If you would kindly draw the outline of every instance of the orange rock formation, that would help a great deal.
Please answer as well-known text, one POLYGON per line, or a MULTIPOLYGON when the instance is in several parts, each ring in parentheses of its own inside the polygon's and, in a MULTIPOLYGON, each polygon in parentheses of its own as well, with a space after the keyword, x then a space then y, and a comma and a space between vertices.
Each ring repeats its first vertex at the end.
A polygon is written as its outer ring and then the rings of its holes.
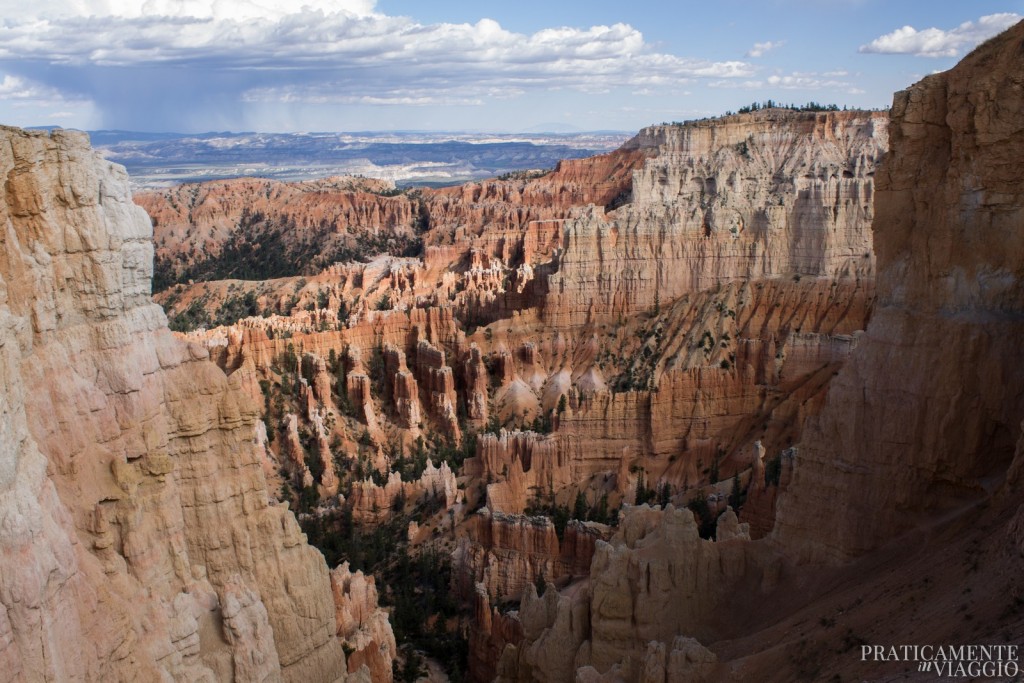
POLYGON ((91 151, 85 135, 61 131, 50 134, 3 128, 0 164, 7 186, 0 208, 4 257, 0 261, 0 472, 0 658, 6 680, 236 680, 335 681, 346 672, 344 652, 337 636, 328 570, 319 552, 307 545, 290 511, 269 499, 261 463, 256 406, 240 387, 242 375, 227 377, 201 346, 172 337, 161 309, 150 301, 151 227, 145 213, 131 202, 126 174, 91 151))
MULTIPOLYGON (((1024 144, 1021 110, 1024 23, 978 48, 951 72, 931 76, 894 97, 891 150, 879 173, 874 229, 878 268, 878 305, 832 384, 819 414, 810 413, 803 436, 781 467, 790 484, 781 495, 776 526, 768 539, 749 541, 748 531, 729 511, 719 519, 716 542, 700 540, 689 511, 628 508, 611 543, 598 543, 589 581, 540 599, 528 588, 518 615, 523 640, 512 624, 501 628, 509 637, 498 664, 496 680, 607 681, 862 679, 926 678, 914 662, 873 662, 855 654, 859 644, 908 642, 963 643, 1007 641, 1023 619, 1006 598, 1023 594, 1019 580, 1022 505, 1017 494, 1024 455, 1021 366, 1024 256, 1024 169, 1017 158, 1024 144)), ((761 448, 753 450, 752 495, 764 496, 761 448)))

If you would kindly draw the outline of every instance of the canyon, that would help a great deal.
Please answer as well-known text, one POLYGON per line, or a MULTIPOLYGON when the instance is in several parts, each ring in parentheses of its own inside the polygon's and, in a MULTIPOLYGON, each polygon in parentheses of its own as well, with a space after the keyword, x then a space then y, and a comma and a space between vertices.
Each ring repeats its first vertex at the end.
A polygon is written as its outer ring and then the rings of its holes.
POLYGON ((422 655, 452 680, 525 681, 930 680, 911 663, 871 661, 861 649, 874 643, 1013 643, 1024 621, 1019 567, 1024 554, 1024 509, 1017 494, 1024 466, 1022 289, 1024 23, 981 46, 950 72, 933 75, 896 95, 891 112, 770 109, 645 129, 611 153, 449 188, 400 190, 385 181, 340 177, 302 182, 244 179, 185 184, 132 196, 124 170, 99 158, 82 133, 2 130, 4 257, 0 264, 0 444, 0 661, 13 680, 381 681, 425 675, 422 655))
MULTIPOLYGON (((488 681, 514 665, 537 676, 537 665, 511 654, 536 633, 525 625, 526 605, 515 611, 525 590, 552 586, 582 597, 606 546, 633 517, 635 504, 655 503, 689 520, 696 538, 715 538, 718 519, 731 519, 737 577, 766 556, 739 543, 772 531, 779 491, 791 482, 793 451, 807 417, 820 411, 829 384, 851 354, 874 306, 874 256, 871 244, 875 169, 887 146, 888 115, 881 112, 803 112, 771 109, 717 120, 647 128, 613 154, 563 162, 552 171, 441 189, 393 193, 361 180, 295 184, 242 180, 174 188, 135 197, 154 217, 157 260, 211 279, 173 285, 156 296, 173 320, 202 326, 182 333, 263 403, 268 442, 264 471, 278 499, 291 501, 311 538, 333 560, 348 559, 375 529, 404 530, 408 544, 389 553, 440 553, 450 564, 450 592, 468 612, 445 617, 458 631, 469 626, 467 676, 488 681), (232 230, 246 211, 260 212, 276 244, 305 244, 324 254, 338 238, 396 244, 391 252, 311 271, 285 249, 282 268, 296 274, 262 281, 231 279, 218 253, 237 253, 232 230), (423 244, 419 256, 403 251, 410 238, 423 244)), ((386 560, 366 558, 359 567, 392 576, 386 560)), ((650 514, 631 536, 655 534, 659 516, 650 514)), ((685 625, 697 622, 717 603, 709 596, 685 625)), ((602 642, 602 653, 630 656, 631 648, 602 642)))

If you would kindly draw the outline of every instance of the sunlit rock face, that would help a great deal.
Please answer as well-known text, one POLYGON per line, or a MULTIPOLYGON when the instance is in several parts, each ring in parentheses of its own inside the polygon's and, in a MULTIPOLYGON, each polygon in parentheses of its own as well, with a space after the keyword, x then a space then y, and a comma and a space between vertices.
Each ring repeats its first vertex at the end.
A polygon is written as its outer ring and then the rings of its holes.
POLYGON ((176 339, 167 329, 164 313, 150 299, 153 247, 146 212, 132 203, 125 172, 92 153, 85 135, 57 130, 50 134, 2 128, 0 162, 6 186, 0 205, 3 249, 0 267, 0 510, 0 661, 9 680, 335 681, 346 673, 345 658, 337 635, 329 574, 321 555, 307 544, 289 510, 268 500, 256 428, 257 408, 236 377, 228 378, 202 347, 176 339))
MULTIPOLYGON (((454 442, 487 428, 460 472, 441 473, 446 509, 465 532, 454 557, 459 592, 491 626, 473 635, 470 656, 473 677, 481 680, 503 672, 496 658, 524 632, 490 601, 517 599, 525 588, 547 580, 563 584, 583 577, 610 531, 570 525, 559 539, 552 524, 521 516, 536 504, 571 505, 579 494, 588 508, 617 509, 647 487, 666 491, 681 506, 693 487, 706 487, 715 513, 725 510, 730 477, 747 488, 753 481, 755 443, 761 444, 760 467, 797 441, 805 418, 820 409, 830 382, 853 349, 870 316, 874 298, 874 262, 870 234, 875 166, 888 146, 885 113, 766 111, 677 126, 652 126, 613 154, 563 163, 549 173, 390 196, 370 187, 317 191, 310 185, 209 184, 139 197, 157 218, 157 245, 186 266, 205 254, 188 240, 206 239, 211 254, 231 243, 222 227, 240 222, 242 204, 229 196, 234 188, 276 220, 287 239, 335 240, 372 231, 390 240, 414 234, 424 246, 417 257, 388 253, 259 284, 237 280, 183 283, 157 295, 174 316, 194 305, 213 311, 245 294, 266 313, 187 336, 209 350, 215 361, 257 395, 255 376, 276 382, 275 361, 294 346, 317 370, 299 381, 303 402, 265 462, 268 471, 327 495, 338 490, 332 466, 315 482, 299 457, 299 420, 345 457, 359 449, 381 476, 352 483, 343 502, 362 523, 383 523, 401 506, 438 486, 387 475, 390 453, 409 452, 421 436, 454 442), (452 506, 448 492, 458 476, 467 508, 452 506), (332 354, 339 361, 336 379, 319 370, 332 354), (329 195, 336 190, 346 195, 332 210, 329 195), (470 518, 465 509, 481 506, 488 512, 470 518), (180 207, 195 202, 191 217, 180 207)), ((728 538, 762 537, 772 529, 779 492, 791 481, 791 458, 776 486, 759 479, 728 538)), ((661 649, 647 654, 647 643, 625 638, 607 656, 650 659, 652 667, 670 667, 673 651, 693 652, 664 631, 661 649)), ((427 525, 410 530, 410 538, 423 538, 427 525)))
POLYGON ((582 323, 597 316, 626 314, 653 306, 657 297, 664 302, 688 292, 700 291, 732 280, 792 275, 854 276, 872 273, 870 224, 872 216, 874 168, 887 147, 887 115, 883 112, 841 112, 807 113, 768 110, 710 121, 645 129, 624 147, 648 150, 653 156, 633 177, 630 202, 610 214, 589 213, 569 222, 560 270, 550 279, 547 317, 562 326, 582 323))
MULTIPOLYGON (((715 541, 700 539, 688 511, 628 508, 614 538, 597 544, 589 582, 557 594, 526 591, 515 627, 500 624, 507 640, 496 668, 498 681, 662 681, 882 679, 915 674, 917 665, 865 663, 851 656, 850 638, 866 641, 990 642, 1015 629, 1021 617, 1007 607, 1009 595, 1018 596, 1022 508, 1019 493, 1024 467, 1024 372, 1019 361, 1024 353, 1024 288, 1024 166, 1019 162, 1024 141, 1024 23, 980 46, 953 70, 927 78, 895 96, 890 125, 891 151, 878 172, 873 232, 877 264, 877 305, 830 386, 820 412, 809 414, 803 436, 786 457, 781 477, 789 482, 779 497, 776 523, 768 538, 750 542, 748 529, 727 511, 719 520, 715 541), (743 624, 754 613, 759 622, 743 624)), ((757 510, 767 506, 760 441, 752 457, 752 493, 757 510)))

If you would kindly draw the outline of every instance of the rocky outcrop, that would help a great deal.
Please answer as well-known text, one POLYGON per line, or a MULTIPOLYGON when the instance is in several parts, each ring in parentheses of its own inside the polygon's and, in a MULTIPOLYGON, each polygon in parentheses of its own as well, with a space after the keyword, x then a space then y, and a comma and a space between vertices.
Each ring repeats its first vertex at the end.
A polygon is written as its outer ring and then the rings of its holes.
POLYGON ((721 524, 719 542, 701 540, 691 511, 669 507, 664 510, 642 507, 625 509, 618 530, 609 542, 598 541, 588 581, 559 592, 549 589, 540 598, 532 585, 527 587, 519 613, 523 640, 505 647, 498 665, 498 681, 634 680, 666 681, 668 668, 690 677, 677 680, 715 680, 712 676, 717 657, 692 637, 711 639, 715 631, 713 613, 723 605, 735 582, 749 581, 756 585, 772 578, 764 571, 759 549, 750 545, 730 510, 721 524))
POLYGON ((601 672, 629 658, 640 661, 649 641, 671 642, 680 633, 708 641, 713 632, 711 615, 733 583, 761 571, 749 556, 753 549, 738 538, 713 542, 700 539, 693 515, 689 510, 676 510, 671 507, 659 512, 641 508, 624 513, 619 531, 609 544, 599 544, 591 569, 592 583, 590 594, 591 623, 589 657, 578 664, 591 664, 601 672))
POLYGON ((537 586, 549 585, 551 593, 555 593, 555 584, 561 585, 588 575, 597 544, 610 536, 610 529, 603 525, 569 520, 560 539, 551 520, 541 516, 532 517, 494 513, 485 510, 468 521, 468 536, 462 539, 453 555, 453 590, 464 600, 474 605, 474 626, 469 639, 469 672, 474 680, 494 680, 498 660, 506 645, 517 646, 523 639, 522 623, 515 612, 507 612, 507 606, 518 601, 530 591, 536 596, 537 586))
MULTIPOLYGON (((1016 160, 1024 144, 1022 66, 1024 23, 979 47, 950 73, 931 76, 896 97, 892 115, 892 152, 879 173, 875 227, 878 262, 878 303, 865 332, 855 334, 845 363, 832 382, 821 412, 809 414, 803 438, 778 461, 781 495, 774 532, 762 542, 747 541, 750 531, 728 511, 719 519, 716 542, 700 540, 689 511, 626 509, 618 534, 607 544, 598 544, 589 582, 554 596, 527 596, 520 609, 524 639, 503 649, 497 680, 792 680, 934 678, 904 664, 863 663, 845 654, 858 644, 879 641, 988 642, 1021 617, 1006 606, 1008 592, 1021 593, 1013 576, 1020 559, 1021 517, 1018 489, 1022 470, 1022 348, 1024 172, 1016 160), (728 625, 754 613, 755 622, 728 625)), ((750 463, 750 502, 769 493, 768 464, 775 449, 756 448, 750 463)))
MULTIPOLYGON (((673 683, 680 681, 691 683, 702 683, 715 680, 713 676, 717 662, 716 655, 693 638, 679 636, 670 644, 653 641, 649 645, 640 665, 639 680, 645 683, 673 683)), ((617 665, 602 675, 594 667, 588 665, 577 670, 575 680, 579 683, 614 683, 622 680, 625 673, 623 666, 617 665)))
POLYGON ((399 426, 415 431, 419 427, 421 420, 421 409, 419 399, 418 385, 415 378, 406 365, 405 353, 400 349, 390 345, 384 349, 384 358, 387 381, 386 385, 398 417, 399 426))
POLYGON ((546 590, 540 597, 532 585, 525 590, 518 615, 523 636, 522 642, 505 646, 497 665, 497 675, 494 680, 498 683, 537 681, 553 682, 575 679, 579 651, 586 639, 589 620, 589 604, 585 590, 578 590, 564 594, 554 590, 546 590))
POLYGON ((777 539, 805 559, 838 562, 866 552, 941 511, 952 511, 984 498, 1012 461, 1024 408, 1024 370, 1018 360, 1024 355, 1024 290, 1020 285, 1024 264, 1024 173, 1017 159, 1024 148, 1024 128, 1021 121, 1021 44, 1024 28, 1020 25, 981 47, 950 72, 931 76, 895 96, 890 129, 892 152, 879 173, 874 231, 878 265, 878 306, 847 365, 834 380, 822 415, 811 421, 799 452, 791 490, 779 512, 777 539), (847 511, 826 528, 817 521, 835 508, 847 511))
POLYGON ((379 522, 389 517, 391 513, 403 509, 407 503, 414 503, 428 498, 437 502, 442 509, 447 510, 460 501, 460 494, 454 473, 445 461, 438 468, 428 459, 426 466, 419 478, 414 481, 403 481, 399 472, 391 472, 384 484, 380 485, 369 479, 353 482, 351 491, 348 501, 355 519, 364 522, 379 522))
POLYGON ((756 441, 750 474, 746 488, 746 496, 740 516, 744 523, 749 525, 750 535, 754 538, 761 538, 769 534, 775 526, 778 498, 787 490, 792 479, 793 468, 796 457, 796 448, 785 449, 769 461, 765 463, 764 448, 756 441), (773 467, 772 481, 768 480, 768 467, 773 467))
MULTIPOLYGON (((484 181, 440 190, 397 191, 390 183, 370 179, 341 177, 293 183, 247 178, 182 185, 166 190, 140 193, 136 199, 151 215, 158 231, 157 258, 161 291, 176 277, 203 274, 205 279, 219 279, 239 270, 238 264, 216 262, 217 258, 247 240, 245 232, 260 232, 261 239, 251 243, 250 255, 260 255, 250 266, 280 274, 308 273, 313 264, 323 268, 358 255, 373 256, 375 250, 400 256, 420 250, 419 235, 430 229, 424 238, 443 254, 446 246, 480 234, 485 225, 489 232, 480 239, 481 252, 510 263, 523 257, 528 265, 538 252, 550 253, 560 220, 578 205, 611 205, 628 197, 633 172, 651 152, 646 149, 626 149, 582 160, 564 160, 550 173, 484 181), (274 254, 262 249, 273 243, 274 254)), ((499 302, 493 294, 475 301, 484 310, 499 302)))
POLYGON ((336 636, 328 570, 320 554, 307 545, 290 511, 269 501, 255 429, 257 407, 240 387, 240 378, 228 378, 201 347, 172 337, 160 308, 149 301, 152 256, 151 229, 144 212, 131 203, 124 171, 97 158, 84 135, 59 130, 49 134, 4 128, 0 164, 6 184, 0 207, 0 369, 5 389, 0 395, 0 656, 11 680, 239 680, 334 681, 345 672, 345 658, 336 636))
POLYGON ((243 237, 239 230, 261 231, 264 242, 274 242, 275 255, 259 251, 259 243, 248 255, 254 262, 246 264, 221 264, 208 272, 216 279, 227 276, 228 272, 269 265, 271 269, 289 264, 284 274, 296 274, 315 262, 321 267, 329 266, 337 256, 359 252, 366 242, 374 241, 385 249, 397 239, 403 243, 398 252, 411 243, 419 217, 418 205, 405 196, 389 196, 397 194, 390 183, 364 178, 336 177, 293 183, 247 178, 183 184, 163 190, 139 193, 134 200, 149 213, 159 233, 156 248, 158 271, 158 291, 170 284, 164 278, 187 273, 236 246, 243 237), (304 243, 315 243, 314 249, 305 248, 304 243))
POLYGON ((351 572, 346 561, 331 572, 331 582, 334 598, 337 634, 347 649, 351 651, 348 657, 348 672, 355 673, 365 666, 368 670, 372 681, 390 681, 392 677, 392 663, 397 653, 397 647, 393 631, 386 612, 378 606, 378 597, 374 577, 364 575, 362 571, 351 572))
POLYGON ((476 456, 466 464, 467 472, 481 480, 494 482, 486 486, 487 504, 492 511, 521 514, 531 502, 553 491, 562 489, 572 481, 568 458, 562 454, 556 437, 539 435, 532 432, 502 430, 498 435, 485 434, 479 437, 476 456))
POLYGON ((465 403, 468 418, 475 427, 479 428, 485 425, 489 416, 488 403, 488 388, 490 381, 480 348, 474 343, 469 350, 469 356, 464 363, 464 378, 466 389, 465 403))
MULTIPOLYGON (((161 235, 175 235, 174 226, 189 225, 215 235, 235 226, 245 210, 280 216, 294 215, 299 225, 319 224, 326 219, 332 224, 380 224, 387 215, 380 208, 380 204, 372 203, 373 194, 393 190, 393 186, 385 181, 356 177, 335 177, 295 183, 287 183, 264 179, 244 178, 197 183, 185 183, 163 190, 138 193, 133 200, 144 208, 158 226, 162 226, 161 235)), ((408 220, 408 215, 398 215, 391 223, 408 220)))
MULTIPOLYGON (((286 303, 291 315, 245 318, 238 332, 195 334, 194 339, 227 340, 225 359, 247 356, 266 369, 291 344, 311 354, 346 358, 337 389, 352 410, 338 410, 335 433, 343 445, 358 439, 376 452, 369 463, 381 473, 419 436, 439 435, 429 447, 450 449, 469 431, 487 430, 459 473, 471 505, 482 500, 488 513, 471 517, 454 559, 459 593, 471 601, 481 587, 487 604, 475 611, 492 626, 474 635, 471 651, 475 677, 540 675, 541 650, 551 655, 567 643, 590 643, 589 626, 502 657, 505 646, 519 648, 517 628, 493 601, 510 601, 541 580, 574 592, 566 624, 588 599, 579 585, 598 542, 571 523, 559 540, 552 523, 528 523, 525 510, 565 510, 577 500, 602 518, 646 491, 683 505, 692 489, 719 478, 722 483, 706 489, 709 516, 726 510, 731 478, 744 488, 755 478, 749 453, 759 440, 771 460, 800 438, 802 422, 821 407, 829 383, 855 347, 872 310, 874 287, 870 238, 874 165, 885 149, 886 117, 862 112, 817 114, 769 111, 719 121, 648 129, 618 154, 567 165, 542 178, 488 182, 424 193, 418 200, 429 222, 422 259, 382 257, 365 264, 336 265, 310 278, 255 285, 204 283, 161 295, 178 310, 208 295, 207 307, 250 292, 260 301, 286 303)), ((649 662, 653 679, 668 670, 677 635, 665 630, 650 653, 646 642, 600 643, 615 661, 561 658, 567 672, 592 664, 600 675, 637 676, 641 660, 649 662)), ((358 522, 380 522, 418 494, 394 472, 385 482, 353 481, 342 500, 358 522)), ((753 486, 741 518, 726 512, 719 533, 723 548, 765 535, 774 523, 779 484, 753 486)), ((432 522, 412 528, 409 538, 421 543, 432 522)), ((352 471, 362 471, 366 452, 350 455, 352 471)), ((552 625, 535 604, 531 623, 552 625)))
POLYGON ((560 538, 552 521, 547 517, 493 513, 485 510, 469 521, 467 528, 468 536, 462 539, 453 556, 453 565, 464 597, 468 598, 482 586, 493 600, 517 600, 527 585, 548 582, 560 582, 563 578, 587 576, 598 541, 608 537, 609 529, 603 525, 572 520, 567 523, 560 538))
POLYGON ((468 658, 469 670, 476 680, 491 681, 495 679, 497 663, 506 645, 520 643, 523 637, 521 624, 517 616, 503 612, 497 606, 492 606, 490 596, 483 584, 476 586, 473 595, 473 619, 474 627, 470 633, 468 658))
MULTIPOLYGON (((560 492, 577 482, 594 497, 629 492, 629 483, 615 479, 623 459, 649 481, 678 490, 704 481, 714 464, 725 477, 749 467, 743 456, 758 438, 774 454, 794 444, 806 416, 817 410, 830 380, 856 343, 854 333, 866 325, 874 295, 869 235, 874 164, 885 149, 886 116, 867 112, 789 112, 770 110, 708 122, 649 128, 618 153, 570 163, 541 178, 493 181, 425 193, 420 197, 431 223, 422 260, 383 257, 367 264, 336 265, 307 280, 285 280, 244 290, 268 299, 295 301, 290 316, 250 317, 238 324, 248 332, 237 339, 263 368, 285 345, 284 335, 323 358, 330 350, 369 357, 388 346, 382 396, 375 398, 368 368, 354 364, 346 376, 348 399, 375 445, 415 439, 421 432, 439 431, 457 442, 464 427, 556 431, 544 469, 514 466, 512 459, 466 473, 489 480, 491 509, 518 513, 536 490, 560 492), (402 355, 413 377, 402 373, 402 355)), ((178 310, 209 295, 211 307, 241 284, 204 283, 161 296, 178 310)), ((774 503, 760 517, 772 523, 774 503)))
POLYGON ((435 347, 428 340, 421 340, 416 347, 416 371, 423 389, 431 414, 438 422, 440 430, 449 435, 457 442, 460 437, 460 431, 457 420, 456 411, 457 401, 453 369, 446 363, 446 355, 444 351, 435 347))
MULTIPOLYGON (((259 283, 204 283, 172 289, 160 297, 176 313, 196 304, 217 310, 245 296, 283 315, 246 318, 231 329, 194 333, 229 370, 244 356, 272 386, 281 379, 271 366, 289 345, 319 358, 342 357, 332 414, 344 500, 358 522, 377 523, 419 493, 398 474, 352 482, 344 470, 363 480, 368 466, 385 475, 412 443, 448 454, 481 430, 475 451, 458 472, 470 505, 484 503, 487 512, 466 517, 453 507, 452 522, 466 520, 455 560, 457 588, 467 600, 485 599, 475 612, 489 624, 470 645, 475 676, 566 681, 589 666, 596 676, 638 677, 703 676, 713 663, 699 645, 676 640, 676 628, 705 642, 721 632, 701 626, 723 603, 726 583, 739 580, 761 586, 760 550, 739 549, 770 532, 794 457, 768 481, 764 470, 801 438, 803 422, 821 408, 832 379, 857 347, 874 303, 874 258, 870 242, 875 165, 885 150, 888 119, 883 113, 765 111, 705 122, 652 127, 615 154, 567 164, 542 177, 487 181, 410 196, 425 249, 418 259, 384 255, 365 263, 336 264, 308 278, 259 283), (724 511, 716 542, 700 540, 690 511, 652 512, 643 536, 670 538, 687 547, 688 560, 659 555, 635 538, 603 552, 597 538, 570 524, 559 540, 551 522, 534 523, 522 513, 585 507, 579 516, 608 519, 620 505, 647 496, 684 506, 699 486, 705 498, 704 536, 716 532, 711 518, 724 511), (492 601, 509 602, 541 580, 555 582, 562 593, 524 601, 522 629, 492 601), (628 619, 618 614, 612 597, 595 604, 590 597, 629 590, 628 619), (748 497, 739 517, 727 510, 732 480, 748 497), (582 580, 589 557, 603 558, 604 579, 582 580), (694 577, 698 599, 663 577, 694 577), (662 601, 683 600, 689 607, 664 615, 662 601), (765 459, 750 459, 755 442, 763 444, 765 459), (650 565, 653 584, 638 577, 650 565), (651 620, 667 619, 661 631, 651 620)), ((408 535, 422 543, 437 520, 422 521, 408 535)), ((311 382, 309 396, 331 387, 311 382)))
POLYGON ((382 433, 378 421, 372 393, 371 382, 358 347, 351 346, 347 348, 349 369, 345 377, 345 390, 347 401, 354 407, 357 417, 366 425, 366 430, 377 443, 382 442, 382 433))
POLYGON ((851 276, 871 273, 872 178, 875 165, 886 149, 888 116, 883 112, 796 113, 767 110, 713 121, 647 128, 624 147, 656 150, 656 154, 634 175, 631 202, 610 214, 585 211, 566 224, 565 250, 559 257, 559 271, 548 279, 544 316, 549 323, 564 330, 602 316, 627 315, 679 296, 738 279, 801 275, 851 276))

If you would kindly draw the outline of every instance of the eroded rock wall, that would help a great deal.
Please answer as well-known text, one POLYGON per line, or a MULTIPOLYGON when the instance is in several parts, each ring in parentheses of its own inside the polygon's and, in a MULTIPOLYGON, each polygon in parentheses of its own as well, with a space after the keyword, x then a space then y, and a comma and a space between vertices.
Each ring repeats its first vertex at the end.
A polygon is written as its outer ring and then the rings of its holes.
MULTIPOLYGON (((896 96, 891 125, 892 151, 879 173, 874 230, 878 257, 878 305, 830 387, 821 412, 808 418, 804 435, 781 468, 788 487, 781 497, 775 529, 769 540, 748 542, 748 531, 728 511, 718 522, 716 542, 700 540, 688 511, 626 509, 618 536, 597 548, 589 582, 555 595, 527 596, 520 611, 523 640, 504 649, 496 671, 500 681, 812 680, 852 677, 877 680, 919 674, 904 663, 862 663, 847 654, 859 641, 990 642, 1015 629, 1021 615, 1006 607, 1008 594, 1020 594, 1015 578, 1020 560, 1021 421, 1024 416, 1021 309, 1024 304, 1024 169, 1019 162, 1023 136, 1024 23, 979 47, 951 72, 931 76, 896 96), (758 614, 756 623, 740 624, 750 612, 758 614)), ((751 473, 754 499, 765 492, 759 451, 751 473)))
POLYGON ((887 148, 887 116, 882 112, 795 113, 767 110, 706 122, 647 128, 625 146, 658 150, 633 177, 631 202, 611 213, 586 211, 568 221, 559 271, 550 277, 544 319, 564 329, 603 316, 627 315, 690 292, 700 291, 732 280, 797 275, 851 276, 870 274, 873 267, 869 229, 873 213, 873 168, 887 148))
POLYGON ((1024 372, 1018 359, 1024 357, 1024 328, 1020 320, 1024 305, 1024 173, 1018 157, 1023 147, 1021 52, 1024 28, 1019 25, 980 48, 950 72, 931 76, 895 96, 890 129, 892 151, 878 174, 874 231, 878 265, 878 306, 851 360, 835 379, 822 415, 810 421, 794 472, 793 495, 783 501, 776 537, 806 559, 840 561, 867 551, 941 511, 952 511, 984 498, 1002 478, 1013 456, 1024 411, 1024 372), (835 508, 847 511, 826 529, 814 520, 835 508))
MULTIPOLYGON (((773 460, 800 437, 802 421, 820 408, 831 380, 853 350, 873 308, 874 262, 869 237, 875 164, 886 148, 887 116, 877 112, 804 113, 772 110, 710 122, 648 128, 617 154, 567 164, 541 179, 481 182, 418 197, 429 219, 422 259, 383 256, 364 264, 335 265, 313 277, 260 284, 202 283, 161 295, 174 311, 208 296, 207 306, 251 293, 286 316, 248 317, 233 328, 195 333, 228 369, 249 356, 271 385, 281 380, 273 362, 292 346, 300 352, 346 359, 336 379, 339 409, 335 426, 341 471, 355 459, 351 445, 360 434, 366 460, 384 474, 388 451, 411 446, 418 436, 449 435, 453 443, 481 428, 488 431, 460 472, 468 506, 452 510, 456 524, 481 503, 493 514, 485 533, 470 533, 456 557, 465 595, 486 598, 476 611, 492 628, 471 643, 475 676, 540 676, 545 656, 560 657, 547 681, 589 666, 599 675, 637 676, 641 659, 655 679, 692 655, 703 663, 700 647, 645 625, 659 647, 626 633, 625 618, 600 612, 615 636, 596 630, 603 655, 565 658, 565 642, 576 650, 591 639, 589 588, 571 587, 568 612, 558 612, 559 597, 522 611, 527 642, 550 628, 572 631, 494 662, 496 654, 521 635, 510 616, 489 605, 539 581, 573 577, 551 524, 541 527, 511 516, 527 512, 577 514, 608 520, 620 505, 652 495, 681 507, 696 495, 707 496, 707 518, 691 523, 693 533, 672 522, 669 536, 687 546, 697 569, 666 557, 659 571, 697 573, 708 598, 698 611, 667 615, 697 625, 721 604, 712 577, 723 562, 743 578, 761 568, 735 567, 730 552, 690 538, 726 507, 732 478, 745 489, 754 478, 751 451, 760 442, 773 460)), ((406 492, 398 476, 384 486, 355 481, 347 500, 367 521, 387 518, 406 492)), ((771 529, 780 486, 759 485, 751 491, 751 519, 756 537, 771 529)), ((642 619, 673 591, 659 588, 651 598, 631 574, 613 588, 633 591, 642 619)), ((609 564, 610 577, 647 552, 629 547, 629 561, 609 564)), ((728 544, 742 544, 744 533, 731 529, 728 544)), ((581 541, 580 555, 601 553, 581 541)))
POLYGON ((642 680, 665 680, 667 665, 678 670, 679 680, 703 680, 718 660, 692 636, 708 639, 716 634, 715 610, 722 609, 728 595, 740 584, 765 584, 774 580, 764 561, 763 548, 750 545, 748 531, 729 510, 719 523, 718 542, 700 539, 693 514, 688 510, 650 508, 646 506, 625 508, 618 530, 608 542, 598 541, 588 580, 558 592, 551 585, 540 598, 532 584, 527 587, 517 616, 522 632, 521 640, 507 643, 497 666, 497 681, 642 680), (665 659, 674 649, 689 653, 665 659))
POLYGON ((0 629, 0 658, 12 680, 251 680, 334 681, 345 674, 345 658, 337 638, 328 570, 319 552, 307 545, 290 511, 268 499, 255 427, 257 407, 233 379, 208 360, 207 350, 172 337, 161 309, 149 300, 153 247, 146 213, 132 203, 125 172, 94 155, 83 134, 60 131, 51 134, 0 129, 0 165, 6 182, 0 209, 3 248, 0 260, 0 345, 5 389, 0 400, 0 600, 5 628, 0 629))

